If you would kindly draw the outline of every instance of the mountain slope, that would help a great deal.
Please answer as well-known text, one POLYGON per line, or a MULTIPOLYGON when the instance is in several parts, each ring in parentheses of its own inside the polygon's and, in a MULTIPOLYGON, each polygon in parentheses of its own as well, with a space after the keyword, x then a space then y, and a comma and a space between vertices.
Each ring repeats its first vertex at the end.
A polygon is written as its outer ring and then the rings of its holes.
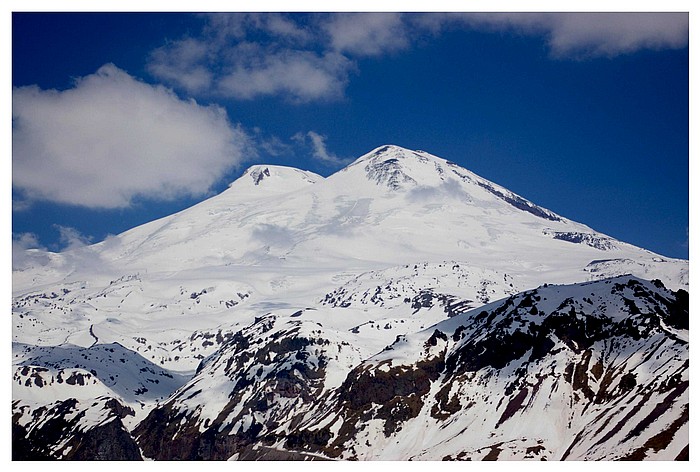
POLYGON ((621 242, 547 210, 455 164, 425 152, 383 145, 328 178, 284 166, 252 166, 222 193, 185 210, 91 245, 62 253, 26 252, 13 270, 13 417, 18 457, 84 458, 88 456, 134 458, 135 445, 148 458, 174 459, 331 458, 571 458, 672 457, 687 436, 687 323, 688 261, 669 259, 621 242), (518 413, 527 424, 548 401, 554 426, 526 437, 508 420, 518 413), (621 414, 640 425, 655 415, 662 421, 633 431, 617 426, 621 414), (484 352, 506 345, 507 362, 482 359, 484 352), (381 403, 361 400, 363 391, 386 397, 381 403), (468 426, 479 424, 492 436, 472 435, 468 426), (647 353, 671 357, 662 367, 647 353), (648 368, 659 373, 652 379, 641 371, 648 368), (664 411, 645 411, 655 401, 664 411), (487 410, 472 407, 472 403, 493 405, 487 410), (378 391, 370 379, 384 379, 378 391), (545 284, 570 284, 558 290, 545 284))
MULTIPOLYGON (((142 226, 77 252, 63 254, 62 260, 49 264, 59 277, 104 267, 130 273, 182 270, 208 266, 233 265, 255 266, 266 265, 302 266, 312 259, 318 264, 347 266, 349 260, 366 271, 420 261, 439 262, 446 260, 469 261, 470 265, 531 277, 527 284, 534 287, 551 279, 572 282, 588 278, 632 273, 644 278, 660 278, 671 287, 687 286, 687 273, 681 261, 665 258, 616 240, 538 206, 517 195, 450 162, 421 151, 411 151, 395 146, 383 146, 369 153, 327 179, 298 169, 275 166, 253 166, 223 193, 176 214, 142 226)), ((30 285, 28 274, 16 274, 20 288, 30 285)), ((47 265, 37 267, 41 273, 47 273, 47 265)))

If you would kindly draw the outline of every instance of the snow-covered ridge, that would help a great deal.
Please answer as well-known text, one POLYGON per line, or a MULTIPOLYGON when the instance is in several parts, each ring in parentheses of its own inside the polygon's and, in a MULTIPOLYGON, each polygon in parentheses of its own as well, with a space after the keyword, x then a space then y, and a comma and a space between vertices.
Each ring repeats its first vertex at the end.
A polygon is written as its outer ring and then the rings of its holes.
POLYGON ((240 178, 230 184, 229 187, 239 187, 251 180, 254 186, 264 186, 266 190, 281 193, 292 191, 302 188, 307 184, 313 184, 324 179, 323 177, 310 171, 305 171, 290 167, 274 165, 255 165, 248 168, 240 178))
MULTIPOLYGON (((667 291, 659 281, 648 282, 629 277, 573 285, 540 287, 456 316, 417 333, 400 337, 388 348, 351 370, 337 397, 330 395, 315 420, 325 424, 328 410, 335 410, 332 417, 345 419, 341 432, 329 433, 327 453, 344 458, 455 460, 489 459, 570 459, 677 458, 687 446, 687 410, 688 392, 687 293, 667 291), (652 445, 651 438, 666 442, 667 446, 652 445), (374 418, 368 426, 365 418, 374 418)), ((302 445, 302 450, 314 451, 314 445, 302 445)))
MULTIPOLYGON (((251 437, 265 438, 265 446, 287 454, 310 454, 328 458, 397 460, 482 459, 598 459, 645 458, 672 459, 683 455, 687 444, 688 368, 687 357, 687 293, 668 291, 659 281, 647 282, 629 276, 615 279, 571 285, 544 286, 454 316, 418 332, 402 335, 380 352, 364 360, 352 331, 337 331, 317 322, 315 311, 295 313, 288 317, 264 315, 242 330, 204 364, 196 376, 161 407, 167 416, 153 413, 135 430, 147 456, 155 458, 198 458, 203 445, 210 444, 212 433, 239 438, 237 449, 226 446, 214 456, 221 459, 234 452, 249 455, 256 447, 251 437), (162 452, 164 432, 179 432, 172 455, 162 452)), ((426 309, 441 312, 437 305, 426 309)))

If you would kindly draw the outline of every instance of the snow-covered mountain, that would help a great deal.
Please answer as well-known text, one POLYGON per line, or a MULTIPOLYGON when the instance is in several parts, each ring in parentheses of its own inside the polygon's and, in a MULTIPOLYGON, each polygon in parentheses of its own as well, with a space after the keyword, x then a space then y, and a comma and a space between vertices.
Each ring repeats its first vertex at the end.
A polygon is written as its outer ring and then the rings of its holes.
POLYGON ((422 151, 382 145, 328 178, 288 167, 255 165, 224 192, 181 212, 138 227, 94 245, 60 253, 26 251, 13 269, 13 444, 15 457, 207 459, 296 458, 424 459, 545 458, 549 459, 674 458, 687 454, 688 261, 667 258, 616 240, 551 212, 455 164, 422 151))

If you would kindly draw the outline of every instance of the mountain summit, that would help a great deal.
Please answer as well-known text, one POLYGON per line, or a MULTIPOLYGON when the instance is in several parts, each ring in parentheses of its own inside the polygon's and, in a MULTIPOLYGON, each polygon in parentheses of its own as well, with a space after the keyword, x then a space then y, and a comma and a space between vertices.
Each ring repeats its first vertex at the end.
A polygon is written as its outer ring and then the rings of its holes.
POLYGON ((235 192, 239 195, 253 187, 264 188, 266 192, 277 193, 285 193, 300 189, 308 185, 313 184, 323 179, 323 177, 308 171, 304 171, 290 167, 269 165, 255 165, 248 168, 241 177, 232 183, 228 188, 233 188, 235 192))
POLYGON ((443 172, 439 158, 420 152, 413 151, 392 145, 387 145, 378 148, 361 157, 347 167, 344 171, 349 171, 357 167, 361 167, 369 180, 394 190, 409 188, 420 186, 438 185, 444 181, 443 172))
POLYGON ((459 193, 460 191, 468 198, 473 194, 487 206, 490 198, 494 196, 520 210, 526 211, 540 217, 554 221, 562 221, 561 217, 532 203, 513 193, 451 162, 422 151, 413 151, 392 145, 386 145, 378 148, 360 158, 341 172, 347 171, 357 165, 363 168, 369 180, 394 190, 407 189, 417 189, 435 187, 443 187, 459 193), (486 199, 483 190, 490 194, 486 199))
POLYGON ((204 459, 672 459, 688 457, 688 261, 670 259, 617 240, 542 207, 451 162, 428 153, 383 145, 327 178, 287 166, 253 165, 223 192, 183 211, 132 229, 96 244, 60 253, 27 252, 24 266, 13 271, 13 454, 16 459, 204 459))
MULTIPOLYGON (((183 211, 133 229, 83 251, 100 260, 90 267, 114 267, 126 271, 169 271, 206 266, 257 265, 301 267, 313 260, 314 267, 350 263, 357 269, 370 270, 421 261, 463 260, 476 267, 494 269, 523 281, 522 288, 531 287, 550 281, 553 273, 561 283, 629 273, 648 279, 660 278, 673 287, 687 286, 687 264, 660 256, 609 237, 579 223, 573 222, 453 163, 423 151, 413 151, 396 146, 381 146, 327 178, 302 170, 282 166, 258 165, 251 167, 224 192, 183 211)), ((84 268, 72 260, 86 255, 65 253, 50 272, 59 278, 84 268)), ((45 268, 37 267, 43 275, 35 280, 47 281, 45 268)))

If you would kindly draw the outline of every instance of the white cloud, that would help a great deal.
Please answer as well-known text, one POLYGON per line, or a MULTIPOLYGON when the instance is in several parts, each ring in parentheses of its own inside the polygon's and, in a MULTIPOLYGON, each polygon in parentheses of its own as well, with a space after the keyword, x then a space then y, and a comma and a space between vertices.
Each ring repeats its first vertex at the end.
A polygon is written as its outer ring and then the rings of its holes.
POLYGON ((500 30, 508 30, 527 35, 542 35, 546 37, 552 56, 560 58, 611 57, 644 49, 673 49, 687 46, 689 30, 687 13, 635 13, 631 12, 603 13, 583 12, 585 13, 479 13, 459 15, 450 17, 440 16, 443 24, 458 21, 473 27, 500 30))
POLYGON ((12 211, 15 212, 15 211, 20 212, 28 210, 32 207, 33 203, 29 200, 18 197, 13 194, 12 203, 12 211))
POLYGON ((219 78, 216 91, 225 96, 229 96, 239 99, 252 99, 262 95, 284 95, 291 101, 303 102, 315 100, 341 99, 348 80, 349 73, 353 66, 349 60, 340 54, 329 53, 322 55, 309 51, 287 50, 276 53, 261 49, 249 55, 237 57, 236 62, 231 71, 219 78))
POLYGON ((613 56, 642 49, 682 48, 688 44, 688 15, 683 13, 582 13, 556 16, 552 29, 549 41, 552 52, 556 55, 572 55, 581 54, 597 56, 613 56))
POLYGON ((279 96, 296 103, 342 99, 351 73, 356 70, 356 65, 349 55, 377 55, 386 50, 398 50, 408 44, 400 14, 349 14, 345 15, 321 14, 236 13, 202 14, 205 23, 200 34, 171 42, 151 52, 147 69, 153 76, 189 93, 210 97, 249 100, 265 96, 279 96))
POLYGON ((59 242, 65 250, 70 250, 80 248, 91 244, 93 238, 82 234, 76 229, 71 227, 54 224, 53 227, 59 231, 59 242))
POLYGON ((228 97, 245 100, 272 95, 279 95, 293 102, 303 102, 341 99, 350 74, 355 68, 354 63, 342 54, 322 48, 305 47, 313 38, 312 33, 299 22, 299 17, 272 13, 267 14, 239 13, 235 14, 215 14, 203 15, 206 22, 199 36, 186 38, 172 42, 153 51, 149 58, 148 71, 157 78, 193 94, 201 94, 212 97, 228 97))
POLYGON ((213 83, 213 73, 205 65, 209 53, 206 43, 192 38, 187 38, 172 43, 152 51, 150 59, 147 67, 150 73, 157 77, 168 82, 178 83, 184 89, 191 93, 198 93, 205 92, 210 89, 213 83))
POLYGON ((28 233, 21 233, 12 235, 13 248, 16 247, 20 249, 38 249, 45 250, 46 248, 41 245, 37 236, 33 233, 26 232, 28 233))
POLYGON ((278 37, 282 37, 292 41, 305 42, 310 40, 312 36, 308 30, 285 17, 280 14, 273 13, 271 14, 257 14, 256 18, 263 23, 262 29, 263 28, 272 34, 278 37))
POLYGON ((206 194, 223 173, 240 162, 249 138, 244 132, 230 124, 224 109, 214 106, 202 106, 193 101, 180 100, 171 90, 141 82, 109 63, 95 73, 78 80, 74 88, 64 91, 42 90, 34 86, 13 89, 13 184, 29 200, 44 200, 95 208, 117 208, 129 206, 136 196, 164 200, 173 199, 181 196, 206 194))
POLYGON ((214 38, 218 42, 225 42, 231 38, 239 40, 245 38, 249 31, 262 32, 278 40, 303 43, 313 38, 309 30, 290 16, 279 13, 255 13, 241 12, 239 13, 211 13, 202 15, 207 21, 203 31, 207 36, 214 38))
POLYGON ((260 152, 272 156, 280 156, 286 153, 292 153, 292 146, 284 142, 276 136, 264 137, 260 131, 257 131, 256 140, 256 145, 260 152))
POLYGON ((26 233, 12 234, 12 270, 21 270, 38 265, 42 266, 47 264, 49 260, 45 247, 41 245, 36 235, 32 233, 26 233))
MULTIPOLYGON (((343 165, 348 163, 349 159, 343 159, 328 151, 325 142, 327 138, 313 131, 309 131, 306 135, 309 139, 311 144, 313 157, 324 163, 334 165, 343 165)), ((303 135, 296 134, 293 139, 299 142, 305 142, 303 135)))
POLYGON ((324 28, 329 35, 332 48, 338 51, 360 56, 377 56, 406 48, 409 44, 407 25, 400 13, 340 13, 330 17, 330 21, 324 23, 324 28))

